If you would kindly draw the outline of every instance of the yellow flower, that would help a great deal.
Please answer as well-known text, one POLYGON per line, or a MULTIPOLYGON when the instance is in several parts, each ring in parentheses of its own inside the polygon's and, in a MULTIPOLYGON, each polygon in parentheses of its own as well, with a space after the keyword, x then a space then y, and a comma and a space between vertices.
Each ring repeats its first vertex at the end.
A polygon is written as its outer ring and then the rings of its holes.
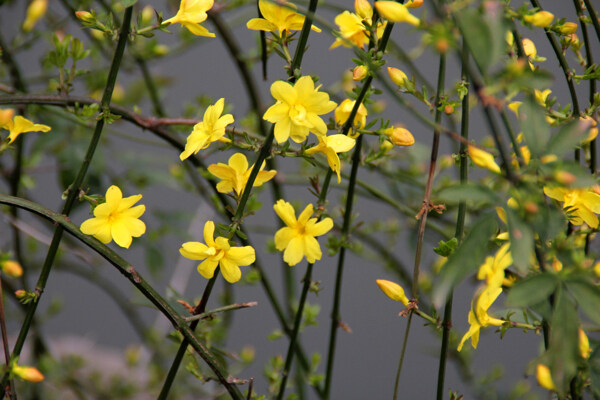
POLYGON ((405 294, 404 289, 399 285, 393 282, 386 280, 379 279, 375 281, 379 287, 383 292, 386 295, 390 298, 395 301, 400 301, 404 306, 408 306, 409 300, 405 294))
POLYGON ((189 242, 183 243, 180 249, 180 253, 185 257, 192 260, 204 260, 198 265, 197 270, 204 278, 209 279, 213 277, 216 267, 220 265, 220 270, 226 280, 232 284, 240 280, 241 274, 240 266, 247 266, 255 262, 255 251, 252 246, 235 247, 231 247, 227 238, 221 237, 214 238, 214 234, 215 226, 213 221, 206 221, 203 234, 206 244, 198 242, 189 242))
POLYGON ((597 137, 599 129, 598 130, 597 123, 591 116, 586 115, 581 117, 580 116, 580 121, 586 125, 587 129, 589 129, 589 132, 587 136, 582 142, 583 143, 588 143, 592 141, 597 137))
POLYGON ((341 134, 334 134, 336 135, 324 136, 318 136, 319 144, 305 151, 305 154, 323 153, 327 158, 328 163, 332 171, 336 172, 339 184, 341 182, 340 169, 341 169, 340 160, 337 153, 340 153, 349 151, 355 146, 355 139, 349 137, 341 134))
POLYGON ((410 24, 414 26, 418 26, 420 24, 420 20, 416 17, 411 14, 406 6, 402 4, 398 3, 394 1, 378 1, 374 3, 379 14, 384 18, 391 22, 405 22, 410 24))
POLYGON ((555 391, 557 390, 552 378, 550 369, 546 366, 542 364, 537 364, 536 373, 536 377, 538 382, 540 386, 548 390, 555 391))
MULTIPOLYGON (((356 102, 355 100, 345 99, 335 110, 334 115, 336 123, 341 126, 345 124, 349 117, 353 108, 354 108, 356 102)), ((354 118, 353 125, 363 128, 366 125, 367 111, 366 107, 361 103, 359 106, 354 118)), ((348 132, 351 134, 351 131, 348 132)))
POLYGON ((3 273, 11 277, 19 277, 23 274, 23 270, 21 266, 17 261, 11 260, 7 260, 5 261, 0 263, 0 267, 3 273))
POLYGON ((271 94, 278 101, 265 112, 263 119, 275 124, 275 138, 278 143, 285 142, 291 135, 292 140, 298 143, 303 142, 310 132, 320 135, 326 135, 327 127, 325 123, 319 116, 330 112, 336 107, 336 102, 330 101, 328 93, 319 92, 320 85, 315 88, 313 80, 310 76, 303 76, 296 81, 295 85, 282 81, 276 81, 271 86, 271 94))
MULTIPOLYGON (((273 32, 277 30, 280 36, 285 32, 289 32, 293 30, 301 30, 305 20, 304 16, 295 12, 296 6, 284 0, 276 0, 272 1, 266 0, 259 0, 259 8, 263 18, 252 18, 247 24, 248 29, 273 32)), ((317 32, 321 32, 321 30, 312 24, 311 29, 317 32)))
MULTIPOLYGON (((236 153, 229 158, 228 164, 221 163, 209 165, 208 170, 215 176, 221 180, 217 185, 217 190, 222 193, 228 193, 233 191, 239 196, 243 193, 254 165, 249 168, 247 159, 245 155, 241 153, 236 153)), ((274 177, 277 172, 273 170, 269 171, 261 171, 265 164, 264 162, 252 186, 257 187, 270 180, 274 177)))
POLYGON ((508 104, 508 108, 515 114, 515 116, 519 117, 519 109, 522 104, 522 102, 520 101, 514 101, 508 104))
POLYGON ((50 126, 39 124, 35 124, 31 121, 27 119, 22 116, 16 116, 11 120, 6 118, 11 110, 4 110, 4 115, 0 117, 2 119, 4 119, 4 124, 0 126, 1 129, 9 130, 8 142, 9 144, 13 142, 21 133, 30 132, 47 132, 51 130, 50 126))
POLYGON ((556 187, 554 188, 544 187, 544 193, 551 198, 559 201, 564 202, 563 207, 568 213, 569 220, 574 225, 582 225, 584 222, 592 228, 597 228, 599 222, 598 218, 595 214, 600 213, 600 196, 591 189, 572 189, 556 187))
POLYGON ((549 89, 545 89, 547 90, 542 91, 535 89, 534 92, 535 98, 538 103, 539 104, 544 107, 546 106, 546 103, 548 96, 553 92, 549 89))
POLYGON ((92 235, 106 245, 113 239, 117 245, 125 248, 129 248, 132 241, 132 237, 140 237, 146 232, 146 225, 139 219, 145 211, 145 205, 132 206, 142 198, 141 194, 123 198, 121 190, 116 186, 109 187, 106 193, 106 201, 95 208, 93 213, 94 217, 83 222, 80 229, 85 235, 92 235))
POLYGON ((36 383, 40 382, 44 380, 44 376, 37 368, 33 367, 24 366, 20 366, 15 363, 11 368, 11 373, 16 376, 26 381, 36 383))
POLYGON ((529 23, 537 27, 545 28, 551 24, 555 16, 551 13, 546 11, 539 11, 532 15, 528 15, 524 16, 524 20, 529 23))
POLYGON ((185 149, 179 156, 182 161, 186 159, 192 154, 196 154, 199 150, 207 148, 213 142, 218 141, 227 142, 228 138, 224 138, 225 132, 225 128, 230 124, 234 122, 234 117, 230 114, 222 115, 224 107, 224 98, 220 98, 215 104, 208 107, 204 114, 203 121, 195 125, 192 132, 187 139, 185 149))
POLYGON ((489 170, 496 173, 501 173, 500 167, 496 163, 492 154, 489 153, 474 146, 468 145, 468 153, 473 163, 481 167, 489 170))
POLYGON ((394 83, 401 88, 407 88, 407 84, 410 82, 407 76, 404 72, 397 68, 392 67, 388 67, 387 70, 388 74, 390 78, 393 82, 394 83))
POLYGON ((470 327, 468 331, 462 338, 457 350, 461 351, 463 346, 467 339, 471 338, 471 341, 473 348, 477 348, 479 337, 480 329, 487 326, 502 326, 505 321, 489 316, 487 312, 489 308, 500 294, 502 291, 501 287, 491 288, 486 287, 475 300, 471 310, 469 311, 468 320, 470 327))
POLYGON ((29 5, 27 9, 26 18, 22 26, 22 30, 25 32, 28 32, 32 30, 37 22, 44 16, 47 10, 48 4, 48 0, 33 0, 29 5))
POLYGON ((276 213, 282 220, 286 226, 277 231, 274 238, 276 248, 280 251, 284 251, 283 259, 289 266, 293 266, 297 264, 305 257, 309 263, 313 263, 317 260, 321 259, 322 254, 320 246, 315 237, 323 235, 330 231, 333 226, 333 222, 331 218, 325 218, 319 222, 317 218, 310 218, 313 213, 313 204, 308 204, 297 220, 295 216, 295 211, 292 205, 284 200, 280 199, 273 207, 276 213))
POLYGON ((488 288, 494 288, 501 287, 505 279, 505 269, 509 267, 512 263, 512 257, 509 250, 510 244, 506 243, 499 249, 494 257, 488 256, 480 267, 477 274, 477 279, 481 280, 485 280, 488 288))
POLYGON ((207 19, 207 11, 213 7, 214 0, 181 0, 180 7, 176 15, 173 17, 163 22, 163 24, 170 24, 179 23, 186 28, 193 34, 198 36, 215 37, 215 34, 210 32, 204 27, 199 24, 207 19))
MULTIPOLYGON (((340 27, 339 35, 342 37, 338 37, 330 47, 330 50, 341 45, 347 47, 354 45, 363 49, 365 45, 369 43, 369 38, 365 23, 371 26, 372 22, 373 11, 369 2, 365 0, 355 0, 355 6, 356 14, 349 11, 345 11, 335 17, 335 23, 340 27)), ((381 21, 377 23, 377 36, 381 37, 385 28, 386 23, 381 21)))
POLYGON ((410 131, 405 128, 401 127, 393 127, 385 129, 383 133, 388 136, 388 137, 393 144, 397 146, 410 146, 414 144, 415 140, 413 136, 410 131))

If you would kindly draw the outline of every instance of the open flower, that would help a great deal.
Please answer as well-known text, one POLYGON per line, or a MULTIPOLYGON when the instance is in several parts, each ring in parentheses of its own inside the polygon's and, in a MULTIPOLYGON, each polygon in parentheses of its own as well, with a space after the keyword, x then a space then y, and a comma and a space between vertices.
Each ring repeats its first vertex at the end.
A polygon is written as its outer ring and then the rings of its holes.
POLYGON ((13 110, 3 110, 4 115, 0 116, 0 122, 4 123, 0 125, 0 129, 4 129, 9 131, 9 137, 8 135, 9 144, 13 142, 21 133, 30 132, 47 132, 51 130, 51 127, 41 124, 36 124, 22 116, 15 116, 11 121, 9 113, 13 110))
POLYGON ((219 141, 225 142, 229 139, 224 138, 226 126, 234 122, 234 117, 230 114, 221 115, 224 109, 224 98, 220 98, 214 105, 209 106, 205 112, 203 121, 196 124, 187 139, 184 151, 179 155, 182 161, 186 159, 192 154, 196 154, 199 150, 207 148, 212 142, 219 141))
POLYGON ((470 338, 473 348, 477 348, 479 337, 480 329, 487 326, 502 326, 505 321, 489 316, 487 312, 490 307, 503 290, 498 287, 486 287, 477 298, 476 298, 468 315, 468 321, 470 325, 468 332, 464 335, 459 344, 457 350, 461 351, 466 340, 470 338))
POLYGON ((585 222, 589 226, 594 229, 598 227, 599 220, 596 214, 600 213, 600 196, 591 189, 572 189, 556 187, 554 188, 544 187, 544 193, 551 198, 559 201, 564 202, 563 207, 568 213, 569 221, 574 225, 581 225, 585 222))
POLYGON ((404 289, 399 285, 393 282, 386 280, 379 279, 375 281, 379 287, 383 292, 385 294, 390 298, 395 301, 400 301, 404 306, 408 306, 409 300, 405 294, 404 289))
POLYGON ((325 123, 319 116, 330 112, 336 107, 336 102, 330 101, 328 93, 319 92, 320 85, 315 88, 313 80, 310 76, 303 76, 298 79, 295 85, 282 81, 276 81, 271 86, 271 94, 278 101, 266 111, 263 117, 267 121, 275 123, 275 138, 279 144, 291 137, 295 142, 300 143, 304 141, 310 132, 320 135, 326 135, 327 127, 325 123))
MULTIPOLYGON (((369 43, 369 38, 367 29, 365 24, 371 25, 373 12, 372 8, 368 1, 364 0, 355 0, 355 6, 356 14, 349 11, 345 11, 335 17, 335 23, 340 27, 339 35, 342 37, 338 37, 330 47, 332 49, 342 45, 351 48, 352 44, 363 49, 365 45, 369 43)), ((377 24, 377 36, 381 37, 387 23, 380 21, 377 24)))
POLYGON ((375 1, 375 6, 380 15, 384 18, 391 22, 405 22, 410 24, 414 26, 418 26, 420 24, 420 20, 416 17, 411 14, 406 6, 402 4, 398 3, 394 1, 375 1))
POLYGON ((345 135, 339 134, 327 136, 318 136, 319 144, 305 151, 305 154, 323 153, 327 158, 328 163, 332 171, 336 172, 339 184, 341 182, 340 169, 341 169, 340 160, 337 153, 340 153, 349 151, 355 146, 355 140, 345 135))
POLYGON ((228 239, 224 237, 220 237, 214 238, 214 234, 215 226, 213 221, 206 221, 203 232, 205 244, 198 242, 189 242, 183 243, 180 249, 180 253, 185 257, 192 260, 204 260, 197 267, 199 273, 207 279, 213 278, 216 267, 220 265, 220 270, 226 280, 232 284, 240 280, 241 274, 240 266, 247 266, 255 262, 255 249, 251 246, 235 247, 231 247, 228 239))
POLYGON ((511 244, 507 243, 500 247, 494 257, 490 256, 486 257, 485 262, 480 267, 477 274, 477 278, 480 280, 485 280, 488 288, 500 288, 505 280, 505 271, 513 262, 511 254, 509 250, 511 244))
POLYGON ((163 24, 170 23, 170 24, 179 23, 186 28, 193 34, 198 36, 215 37, 215 34, 210 32, 204 27, 199 24, 207 19, 207 11, 213 7, 214 0, 181 0, 180 7, 176 15, 168 20, 163 21, 163 24))
POLYGON ((308 204, 297 220, 295 216, 295 211, 292 205, 281 199, 272 207, 281 219, 287 225, 277 231, 274 238, 276 248, 280 251, 284 251, 283 259, 289 266, 293 266, 297 264, 305 257, 309 263, 313 263, 317 260, 321 259, 322 254, 320 246, 315 237, 327 233, 333 226, 333 222, 331 218, 325 218, 319 222, 317 218, 310 218, 313 213, 313 204, 308 204))
POLYGON ((106 193, 106 202, 95 207, 94 212, 94 217, 83 222, 80 228, 83 233, 87 235, 92 235, 106 245, 113 239, 120 247, 129 248, 132 241, 132 237, 140 237, 145 233, 146 229, 145 223, 139 219, 145 211, 145 205, 132 206, 142 198, 141 194, 123 198, 121 190, 115 185, 109 187, 106 193))
POLYGON ((501 173, 500 167, 496 163, 494 159, 493 155, 472 145, 468 145, 468 153, 473 163, 480 167, 484 168, 496 173, 501 173))
MULTIPOLYGON (((228 164, 221 163, 209 165, 207 170, 221 180, 217 185, 217 190, 222 193, 227 193, 234 191, 238 196, 242 195, 254 165, 249 168, 246 156, 241 153, 236 153, 229 158, 228 164)), ((277 172, 273 170, 269 171, 262 171, 265 164, 264 162, 253 184, 254 188, 260 186, 274 177, 277 172)))
MULTIPOLYGON (((268 1, 270 0, 259 0, 259 8, 262 18, 254 18, 248 21, 247 26, 248 29, 265 31, 271 32, 278 31, 280 36, 285 32, 289 32, 293 30, 301 30, 305 20, 304 16, 295 12, 296 6, 284 0, 268 1)), ((317 32, 322 30, 312 24, 311 29, 317 32)))

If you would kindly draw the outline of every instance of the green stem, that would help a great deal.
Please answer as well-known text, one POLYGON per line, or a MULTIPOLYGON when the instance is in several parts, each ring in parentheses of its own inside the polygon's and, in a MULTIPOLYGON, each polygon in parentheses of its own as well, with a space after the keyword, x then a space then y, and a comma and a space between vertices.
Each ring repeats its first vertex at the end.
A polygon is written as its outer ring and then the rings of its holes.
MULTIPOLYGON (((38 296, 37 300, 31 302, 29 308, 13 350, 13 356, 19 356, 23 346, 41 296, 43 292, 53 264, 63 233, 63 228, 59 225, 55 230, 54 235, 35 289, 38 296)), ((128 37, 130 27, 132 12, 132 7, 128 7, 126 10, 117 45, 106 84, 101 103, 102 112, 108 112, 114 87, 128 37)), ((68 189, 68 195, 61 213, 68 216, 78 196, 81 187, 101 136, 104 125, 105 118, 100 118, 97 123, 86 154, 79 171, 74 181, 68 189)))
POLYGON ((236 304, 232 304, 211 310, 199 314, 193 315, 195 316, 185 318, 188 323, 195 320, 205 319, 214 316, 214 314, 235 310, 247 308, 256 306, 259 303, 255 302, 248 302, 246 303, 236 304))
POLYGON ((396 373, 394 385, 393 400, 397 400, 398 398, 399 383, 404 360, 406 352, 409 334, 413 315, 413 313, 409 313, 408 319, 404 334, 402 347, 398 365, 396 373))
POLYGON ((583 0, 587 10, 590 15, 590 17, 591 21, 596 33, 599 43, 600 41, 600 21, 598 21, 598 15, 592 6, 592 4, 590 0, 583 0))
POLYGON ((43 217, 53 222, 59 226, 66 232, 72 235, 98 254, 112 265, 134 285, 140 292, 147 299, 164 315, 192 346, 213 372, 218 380, 235 400, 241 400, 243 396, 237 387, 229 382, 230 378, 205 346, 195 335, 192 329, 187 324, 185 318, 178 313, 137 271, 134 267, 110 248, 91 236, 83 234, 75 224, 65 215, 53 212, 33 202, 16 197, 0 194, 0 204, 15 206, 43 217))
MULTIPOLYGON (((6 327, 6 323, 4 305, 4 298, 2 286, 2 276, 0 272, 0 329, 2 336, 2 342, 3 346, 6 369, 8 372, 10 365, 10 361, 11 357, 8 343, 8 339, 6 327)), ((10 399, 14 398, 14 394, 12 381, 8 381, 4 386, 4 395, 8 395, 10 399)))

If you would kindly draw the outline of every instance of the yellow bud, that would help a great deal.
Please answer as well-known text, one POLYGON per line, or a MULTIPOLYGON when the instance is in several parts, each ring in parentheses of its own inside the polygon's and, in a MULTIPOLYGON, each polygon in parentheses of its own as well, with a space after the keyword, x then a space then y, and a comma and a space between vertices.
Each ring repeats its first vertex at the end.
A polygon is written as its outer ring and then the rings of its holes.
POLYGON ((600 277, 600 262, 597 262, 592 268, 594 272, 597 277, 600 277))
POLYGON ((575 33, 578 27, 577 23, 571 22, 566 22, 558 28, 561 34, 567 35, 575 33))
POLYGON ((552 269, 557 272, 561 271, 563 269, 563 265, 561 261, 558 258, 554 257, 553 256, 552 265, 552 269))
MULTIPOLYGON (((527 213, 532 214, 536 214, 539 210, 539 208, 537 204, 533 202, 529 201, 525 203, 524 208, 527 213)), ((561 266, 562 268, 562 263, 561 266)))
POLYGON ((599 130, 597 126, 597 122, 591 117, 586 115, 587 116, 584 116, 580 117, 580 123, 585 126, 585 129, 589 129, 589 130, 587 137, 581 142, 583 143, 587 143, 592 141, 597 137, 598 133, 599 130))
POLYGON ((449 115, 453 114, 455 109, 454 108, 452 105, 446 105, 444 108, 444 110, 445 114, 449 115))
POLYGON ((92 22, 94 19, 93 15, 90 12, 86 11, 79 11, 75 12, 76 17, 80 20, 87 23, 92 22))
POLYGON ((352 79, 355 81, 361 81, 367 76, 368 70, 364 65, 361 65, 354 68, 353 71, 352 79))
POLYGON ((590 347, 589 340, 585 332, 580 328, 579 329, 579 349, 581 356, 585 359, 589 358, 590 354, 591 354, 592 350, 590 347))
POLYGON ((527 38, 526 38, 522 40, 522 42, 523 48, 526 56, 530 57, 534 57, 537 55, 537 51, 535 45, 533 41, 527 38))
POLYGON ((540 28, 544 28, 548 26, 553 22, 554 16, 552 13, 545 11, 539 11, 532 15, 528 15, 524 16, 524 20, 529 23, 540 28))
POLYGON ((404 72, 397 68, 392 67, 388 67, 387 70, 388 74, 390 78, 395 84, 401 88, 406 88, 409 81, 407 76, 404 72))
POLYGON ((406 2, 405 6, 408 8, 416 9, 422 6, 424 2, 423 0, 410 0, 406 2))
POLYGON ((169 53, 169 47, 166 45, 162 44, 158 44, 153 48, 154 52, 155 55, 159 56, 163 56, 169 53))
POLYGON ((384 130, 384 134, 386 134, 391 142, 395 145, 400 146, 410 146, 414 144, 415 140, 412 134, 407 129, 400 127, 391 127, 384 130))
POLYGON ((384 141, 381 145, 381 151, 386 152, 387 152, 393 148, 393 144, 388 140, 384 140, 384 141))
POLYGON ((153 18, 155 14, 154 8, 152 6, 146 5, 142 10, 141 15, 142 25, 149 25, 152 21, 153 18))
POLYGON ((1 268, 3 273, 11 277, 19 277, 23 274, 23 270, 21 266, 18 262, 11 260, 7 260, 1 264, 1 268))
POLYGON ((513 33, 509 30, 506 32, 505 39, 508 45, 512 47, 514 43, 514 37, 513 33))
POLYGON ((3 109, 5 110, 0 109, 0 128, 1 128, 6 125, 10 122, 12 121, 14 114, 14 110, 12 109, 3 109))
POLYGON ((558 157, 556 155, 552 154, 548 154, 541 157, 540 159, 543 164, 550 163, 552 162, 557 161, 558 157))
POLYGON ((556 391, 556 387, 552 379, 551 373, 549 368, 541 363, 537 365, 536 377, 540 386, 544 388, 552 391, 556 391))
POLYGON ((495 207, 496 212, 499 218, 505 223, 507 223, 507 219, 505 210, 503 208, 499 207, 495 207))
POLYGON ((447 52, 449 48, 449 43, 447 39, 443 37, 439 37, 435 42, 435 47, 438 52, 443 54, 447 52))
POLYGON ((15 364, 12 368, 12 373, 16 376, 26 381, 37 383, 37 382, 41 382, 44 378, 43 374, 40 371, 33 367, 21 366, 15 364))
POLYGON ((507 205, 511 208, 513 209, 517 209, 519 208, 519 204, 518 203, 514 197, 510 197, 507 201, 507 205))
POLYGON ((355 0, 355 4, 354 5, 356 12, 356 14, 362 18, 363 19, 371 19, 373 15, 373 11, 371 6, 368 0, 355 0))
POLYGON ((473 163, 481 167, 489 170, 496 173, 501 173, 500 167, 496 163, 494 159, 493 155, 472 145, 468 145, 468 153, 473 163))
POLYGON ((581 47, 578 37, 575 33, 571 33, 573 34, 566 35, 565 38, 565 43, 577 49, 581 47))
POLYGON ((400 301, 404 306, 408 306, 409 300, 405 294, 404 289, 399 285, 393 282, 385 280, 380 279, 375 281, 379 287, 383 292, 386 295, 390 298, 395 301, 400 301))
POLYGON ((411 14, 406 6, 402 4, 398 3, 394 1, 380 1, 375 2, 375 6, 379 14, 385 19, 391 22, 405 22, 410 24, 414 26, 418 26, 420 24, 420 20, 416 17, 411 14))
POLYGON ((15 295, 17 299, 21 299, 25 297, 27 294, 27 292, 25 290, 21 289, 15 291, 15 295))
POLYGON ((576 176, 569 172, 565 171, 557 171, 554 175, 555 180, 559 183, 565 186, 569 186, 573 184, 577 179, 576 176))
POLYGON ((26 18, 23 24, 22 29, 24 32, 28 32, 32 30, 37 22, 44 16, 47 10, 48 4, 48 0, 33 0, 28 7, 26 14, 26 18))

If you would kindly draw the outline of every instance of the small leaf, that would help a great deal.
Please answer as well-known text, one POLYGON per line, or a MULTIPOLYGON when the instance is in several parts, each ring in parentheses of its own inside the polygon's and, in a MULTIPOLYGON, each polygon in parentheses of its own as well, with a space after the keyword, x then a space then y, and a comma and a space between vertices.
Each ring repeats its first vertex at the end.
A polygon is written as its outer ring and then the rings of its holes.
POLYGON ((543 154, 549 139, 549 126, 545 119, 545 116, 543 110, 536 102, 532 96, 528 96, 526 100, 523 103, 519 112, 519 118, 521 122, 521 128, 527 144, 533 156, 537 158, 543 154))
POLYGON ((130 7, 137 3, 138 0, 120 0, 124 8, 130 7))
POLYGON ((578 331, 579 321, 576 307, 563 290, 558 290, 556 295, 554 308, 550 326, 551 327, 549 345, 547 352, 550 362, 549 366, 552 372, 552 377, 560 395, 563 395, 568 387, 571 380, 575 375, 577 371, 577 363, 579 358, 578 339, 579 335, 578 331))
POLYGON ((493 214, 486 214, 477 220, 477 221, 462 243, 449 258, 441 271, 440 276, 434 288, 433 297, 434 304, 438 307, 444 304, 451 290, 459 283, 468 276, 477 270, 484 260, 488 252, 488 244, 491 237, 496 233, 497 227, 496 216, 493 214))
POLYGON ((510 288, 506 301, 507 306, 524 308, 530 306, 535 305, 543 301, 547 300, 556 289, 558 281, 557 277, 553 274, 549 273, 541 273, 529 277, 521 281, 517 282, 514 286, 510 288))
POLYGON ((445 242, 443 240, 438 243, 438 247, 437 247, 433 249, 435 253, 443 257, 447 257, 451 255, 454 251, 456 248, 458 244, 458 242, 457 238, 453 238, 445 242))
POLYGON ((575 298, 583 311, 593 322, 600 326, 600 288, 588 281, 580 278, 568 281, 567 284, 569 291, 575 298))

